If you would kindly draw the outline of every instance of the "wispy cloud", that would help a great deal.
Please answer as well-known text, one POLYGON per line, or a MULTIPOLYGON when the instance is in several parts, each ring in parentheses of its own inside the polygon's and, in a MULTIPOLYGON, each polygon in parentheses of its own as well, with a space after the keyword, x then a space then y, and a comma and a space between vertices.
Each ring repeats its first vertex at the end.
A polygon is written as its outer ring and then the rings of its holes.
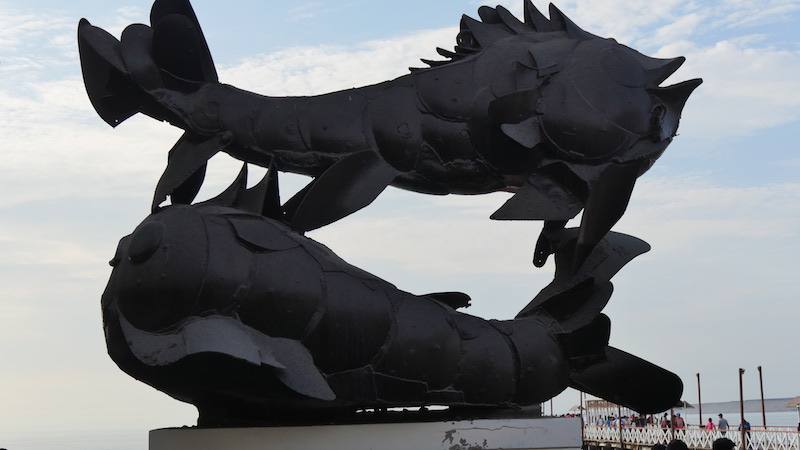
POLYGON ((306 3, 292 8, 288 10, 287 15, 287 20, 292 21, 300 21, 308 19, 315 17, 320 13, 320 9, 324 5, 320 2, 314 2, 310 3, 306 3))

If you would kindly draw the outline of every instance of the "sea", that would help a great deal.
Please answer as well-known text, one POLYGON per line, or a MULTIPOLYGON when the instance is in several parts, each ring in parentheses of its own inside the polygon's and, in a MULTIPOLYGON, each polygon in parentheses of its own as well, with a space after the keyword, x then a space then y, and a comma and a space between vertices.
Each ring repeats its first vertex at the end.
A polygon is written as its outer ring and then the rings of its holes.
MULTIPOLYGON (((95 430, 89 431, 73 430, 75 431, 48 432, 20 434, 16 435, 12 433, 0 436, 0 449, 15 450, 143 450, 148 448, 148 430, 107 430, 99 432, 95 430)), ((796 427, 799 421, 797 412, 791 408, 786 411, 765 413, 768 426, 787 426, 796 427)), ((699 426, 700 418, 696 412, 686 412, 675 410, 684 416, 690 426, 699 426)), ((762 426, 762 420, 760 412, 746 413, 745 418, 754 426, 762 426)), ((739 422, 739 413, 723 413, 734 430, 739 422)), ((710 409, 707 414, 704 409, 703 424, 711 416, 716 425, 718 412, 710 409)))

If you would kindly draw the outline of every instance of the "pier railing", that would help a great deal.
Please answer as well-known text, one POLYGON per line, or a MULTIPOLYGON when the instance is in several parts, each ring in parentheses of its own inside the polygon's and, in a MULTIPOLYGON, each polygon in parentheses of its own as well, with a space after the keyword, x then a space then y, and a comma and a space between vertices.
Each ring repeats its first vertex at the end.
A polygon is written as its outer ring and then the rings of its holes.
MULTIPOLYGON (((721 437, 730 438, 737 446, 737 450, 743 450, 741 432, 731 428, 724 434, 718 430, 708 431, 703 428, 670 429, 651 426, 640 427, 630 426, 606 426, 584 425, 584 443, 590 447, 611 447, 619 449, 639 449, 648 448, 659 443, 666 445, 671 439, 682 439, 690 449, 711 449, 714 440, 721 437)), ((753 427, 746 437, 746 445, 745 450, 800 450, 800 433, 791 427, 753 427)))

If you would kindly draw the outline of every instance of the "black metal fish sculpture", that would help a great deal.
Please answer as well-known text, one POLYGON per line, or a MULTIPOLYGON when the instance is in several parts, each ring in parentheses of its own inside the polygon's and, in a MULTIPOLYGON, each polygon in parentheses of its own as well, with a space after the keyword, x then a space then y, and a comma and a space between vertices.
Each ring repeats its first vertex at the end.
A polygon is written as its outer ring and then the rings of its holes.
POLYGON ((383 83, 310 97, 268 97, 221 84, 195 14, 187 0, 157 0, 152 7, 149 26, 135 23, 126 28, 119 40, 84 19, 79 23, 79 47, 86 90, 98 114, 114 127, 138 111, 186 130, 171 151, 168 166, 157 187, 153 203, 154 212, 169 195, 172 203, 191 203, 203 181, 207 159, 221 151, 247 162, 314 177, 312 182, 282 206, 283 219, 301 233, 329 224, 370 204, 388 185, 429 194, 479 194, 503 190, 516 192, 491 218, 502 220, 545 220, 545 229, 536 246, 534 263, 541 267, 552 250, 546 232, 559 229, 583 210, 574 260, 578 266, 625 212, 636 178, 650 168, 676 134, 681 112, 690 93, 702 82, 698 78, 666 87, 659 87, 685 60, 650 58, 611 39, 600 38, 581 29, 551 4, 549 20, 526 0, 522 22, 501 6, 479 8, 480 21, 464 15, 454 51, 437 49, 445 61, 424 61, 430 66, 383 83))
MULTIPOLYGON (((650 249, 646 242, 611 231, 586 258, 579 277, 559 269, 555 280, 514 320, 486 320, 455 311, 470 302, 466 294, 451 292, 416 296, 343 261, 326 247, 291 230, 283 221, 263 215, 276 214, 276 182, 274 170, 259 184, 247 191, 245 170, 235 183, 219 197, 197 205, 169 205, 148 216, 130 235, 123 238, 111 263, 114 269, 101 301, 109 355, 126 373, 176 398, 198 406, 200 426, 254 424, 298 420, 306 422, 347 416, 357 409, 437 405, 490 409, 512 408, 544 402, 570 386, 643 412, 659 412, 673 406, 683 391, 677 375, 608 345, 610 321, 601 311, 611 296, 610 278, 634 257, 650 249)), ((577 232, 576 228, 552 232, 557 269, 571 266, 577 232)))

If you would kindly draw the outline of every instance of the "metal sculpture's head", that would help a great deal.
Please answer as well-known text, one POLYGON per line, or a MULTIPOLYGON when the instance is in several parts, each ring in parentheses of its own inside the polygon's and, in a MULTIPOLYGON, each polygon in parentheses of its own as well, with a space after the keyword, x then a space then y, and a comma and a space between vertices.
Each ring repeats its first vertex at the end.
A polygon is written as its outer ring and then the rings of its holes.
POLYGON ((476 64, 476 80, 491 93, 476 101, 476 109, 482 109, 482 99, 486 107, 480 114, 490 127, 487 136, 498 132, 524 148, 543 150, 546 155, 585 164, 613 161, 619 163, 637 160, 656 160, 676 134, 681 111, 689 95, 702 81, 697 79, 665 87, 658 86, 680 67, 685 58, 659 59, 646 56, 613 40, 599 37, 582 30, 554 6, 550 4, 550 19, 545 17, 527 0, 523 23, 502 6, 494 8, 484 6, 479 9, 480 21, 464 16, 454 52, 439 51, 450 61, 427 62, 436 67, 472 57, 483 58, 486 62, 476 64), (502 73, 504 68, 512 73, 502 73))
POLYGON ((121 239, 114 257, 110 262, 114 269, 103 299, 104 306, 114 300, 126 318, 136 327, 148 331, 158 331, 169 327, 182 320, 194 311, 206 272, 207 247, 205 227, 201 217, 188 206, 177 205, 150 216, 136 228, 132 234, 121 239))
POLYGON ((594 39, 579 40, 568 57, 560 63, 562 69, 552 74, 542 88, 541 99, 536 108, 540 118, 541 142, 569 159, 601 160, 616 159, 623 161, 657 157, 676 134, 681 111, 688 96, 700 81, 690 81, 667 87, 658 87, 660 83, 674 72, 685 61, 682 57, 663 60, 647 57, 610 39, 594 39))

